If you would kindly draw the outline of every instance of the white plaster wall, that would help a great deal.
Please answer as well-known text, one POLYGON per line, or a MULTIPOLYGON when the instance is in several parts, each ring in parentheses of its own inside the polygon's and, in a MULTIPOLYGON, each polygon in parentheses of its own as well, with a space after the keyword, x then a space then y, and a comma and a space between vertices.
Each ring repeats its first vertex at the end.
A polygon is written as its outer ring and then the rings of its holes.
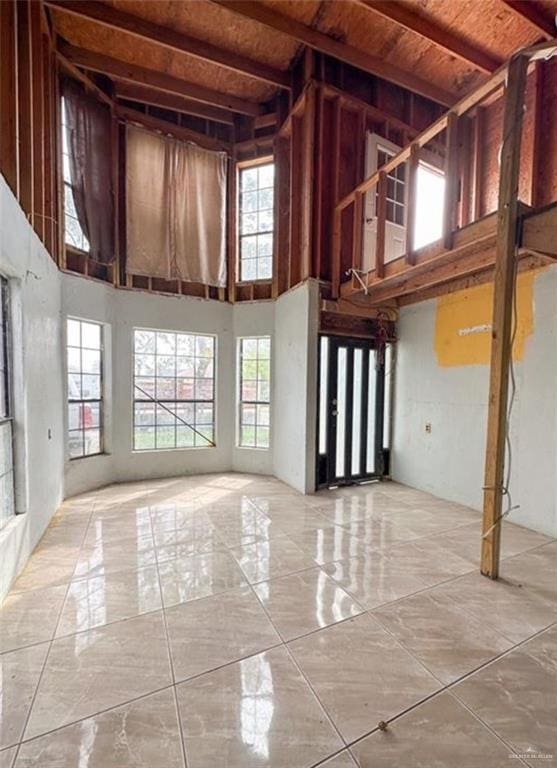
MULTIPOLYGON (((437 363, 434 347, 435 299, 403 309, 400 316, 396 371, 393 455, 393 477, 400 482, 481 510, 485 448, 489 366, 483 365, 440 367, 437 363), (425 432, 425 423, 432 423, 431 435, 425 432)), ((557 451, 557 266, 538 275, 534 284, 534 334, 527 339, 524 358, 515 364, 517 391, 511 423, 512 461, 511 489, 513 504, 520 504, 520 509, 511 513, 509 520, 557 537, 556 487, 557 451)))
POLYGON ((275 396, 275 301, 265 301, 261 302, 239 303, 234 305, 233 310, 234 335, 236 340, 235 361, 237 357, 237 340, 242 337, 249 336, 271 336, 271 405, 270 446, 268 450, 243 448, 238 447, 238 367, 235 376, 235 398, 232 404, 234 412, 234 429, 232 455, 232 467, 234 471, 251 473, 272 474, 273 468, 273 434, 276 421, 275 396))
POLYGON ((303 493, 312 493, 315 489, 315 465, 317 364, 318 282, 308 281, 278 297, 275 306, 275 343, 274 347, 275 373, 274 399, 275 409, 273 440, 273 472, 277 477, 303 493))
POLYGON ((27 222, 26 217, 3 179, 0 175, 0 272, 10 280, 13 346, 15 441, 15 464, 17 487, 16 507, 18 515, 0 531, 0 599, 6 594, 11 583, 38 542, 62 498, 64 449, 63 410, 63 352, 61 340, 61 298, 59 273, 47 252, 27 222))

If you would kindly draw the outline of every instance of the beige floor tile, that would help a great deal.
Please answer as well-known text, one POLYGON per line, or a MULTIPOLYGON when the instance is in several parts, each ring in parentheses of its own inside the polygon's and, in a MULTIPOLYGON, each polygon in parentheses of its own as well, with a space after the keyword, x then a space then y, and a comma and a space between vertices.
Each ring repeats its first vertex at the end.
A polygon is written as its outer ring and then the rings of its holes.
POLYGON ((275 646, 282 642, 251 589, 247 587, 241 587, 227 592, 172 607, 166 613, 171 655, 173 661, 175 680, 180 681, 275 646))
POLYGON ((382 623, 411 654, 417 658, 442 682, 449 683, 470 672, 511 647, 512 643, 492 628, 473 619, 462 611, 456 602, 441 594, 429 591, 415 595, 375 610, 372 615, 382 623))
POLYGON ((360 539, 350 535, 346 529, 338 524, 322 529, 312 529, 290 534, 289 538, 301 549, 312 557, 317 564, 321 565, 367 554, 372 549, 360 539))
POLYGON ((509 768, 509 749, 448 693, 443 693, 418 707, 389 725, 387 731, 376 731, 352 748, 361 768, 391 768, 395 766, 406 766, 416 768, 509 768))
POLYGON ((249 583, 255 583, 315 566, 315 562, 308 554, 304 552, 288 537, 277 538, 272 539, 236 548, 230 550, 241 568, 249 583))
POLYGON ((157 528, 154 532, 154 539, 156 548, 166 547, 176 545, 188 546, 191 554, 201 553, 223 548, 223 543, 219 540, 215 528, 209 524, 200 524, 198 525, 186 526, 173 530, 157 528))
MULTIPOLYGON (((557 607, 554 602, 545 598, 543 591, 521 586, 521 582, 504 578, 504 565, 502 566, 503 577, 496 581, 490 580, 475 572, 459 578, 437 588, 439 592, 452 598, 460 609, 481 623, 492 627, 515 643, 520 642, 530 637, 535 633, 550 626, 557 619, 557 607)), ((530 557, 528 553, 519 557, 530 557)))
POLYGON ((530 754, 531 758, 525 758, 529 764, 553 764, 557 758, 557 628, 553 627, 454 687, 453 693, 468 706, 519 754, 530 754), (541 755, 553 755, 553 760, 541 759, 541 755))
POLYGON ((439 689, 441 685, 372 618, 366 614, 291 642, 289 646, 313 688, 347 742, 357 739, 378 726, 378 722, 390 718, 439 689))
POLYGON ((61 636, 90 629, 162 608, 158 571, 156 565, 140 569, 104 574, 88 579, 82 579, 71 582, 65 601, 56 635, 61 636))
POLYGON ((503 577, 517 583, 521 584, 523 588, 527 588, 531 593, 553 605, 557 605, 557 541, 508 559, 502 564, 501 569, 503 577))
POLYGON ((388 548, 395 544, 407 541, 416 538, 415 534, 409 531, 403 526, 397 526, 392 520, 388 519, 372 517, 350 523, 342 527, 351 535, 359 539, 365 544, 368 549, 371 548, 378 550, 388 548))
POLYGON ((174 694, 171 688, 100 714, 23 744, 14 768, 126 768, 183 768, 184 762, 174 694))
POLYGON ((272 510, 266 513, 272 522, 287 535, 307 530, 322 528, 326 528, 333 525, 333 522, 314 508, 301 506, 287 509, 272 510))
POLYGON ((218 551, 209 553, 175 559, 158 564, 163 601, 165 607, 224 592, 232 588, 245 585, 246 581, 234 558, 227 552, 218 551))
POLYGON ((171 678, 166 637, 162 614, 158 612, 56 640, 52 645, 25 733, 25 739, 34 737, 156 690, 171 684, 171 678))
POLYGON ((48 642, 0 655, 0 750, 18 743, 22 736, 26 720, 40 676, 48 648, 48 642))
POLYGON ((17 747, 13 747, 0 751, 0 768, 12 768, 15 757, 17 751, 17 747))
POLYGON ((0 609, 0 652, 6 651, 52 639, 54 633, 67 588, 64 584, 48 588, 17 593, 11 592, 6 598, 0 609))
POLYGON ((206 768, 225 765, 229 768, 308 768, 341 748, 342 743, 307 684, 283 647, 246 659, 178 686, 177 691, 189 768, 206 768))
POLYGON ((404 561, 396 557, 390 557, 386 552, 370 551, 366 556, 350 558, 339 562, 324 565, 323 570, 348 592, 365 608, 371 609, 412 594, 426 588, 427 584, 417 575, 407 571, 404 561))
POLYGON ((156 556, 153 537, 149 534, 139 537, 135 536, 114 540, 109 537, 100 539, 92 542, 82 548, 76 565, 73 578, 80 578, 89 577, 126 570, 142 568, 156 563, 156 556))
POLYGON ((359 614, 363 610, 353 598, 319 568, 312 569, 256 584, 254 588, 265 609, 282 637, 286 641, 320 628, 325 627, 359 614))
POLYGON ((79 553, 79 546, 63 544, 52 547, 45 547, 34 552, 12 588, 12 592, 18 592, 45 588, 65 584, 70 581, 79 553))

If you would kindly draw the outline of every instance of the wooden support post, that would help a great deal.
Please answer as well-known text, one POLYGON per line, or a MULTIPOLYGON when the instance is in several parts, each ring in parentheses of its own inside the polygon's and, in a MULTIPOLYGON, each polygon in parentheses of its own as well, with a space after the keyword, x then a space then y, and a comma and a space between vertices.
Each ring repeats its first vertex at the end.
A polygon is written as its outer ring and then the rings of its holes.
POLYGON ((275 143, 276 198, 275 202, 276 220, 276 231, 274 239, 274 258, 272 296, 276 298, 287 289, 289 249, 290 238, 290 140, 276 136, 275 143))
POLYGON ((302 175, 301 196, 300 247, 301 251, 300 258, 300 276, 302 280, 312 275, 312 230, 313 210, 312 206, 313 194, 314 148, 315 116, 315 89, 310 85, 307 92, 301 128, 301 155, 302 165, 301 169, 302 175))
POLYGON ((30 3, 31 27, 32 63, 33 79, 32 86, 33 108, 33 154, 34 158, 33 167, 33 226, 40 239, 44 241, 46 229, 45 210, 45 177, 44 173, 45 139, 44 88, 42 45, 42 11, 40 3, 30 3))
POLYGON ((331 284, 331 298, 336 299, 340 296, 341 244, 341 236, 342 214, 341 210, 335 209, 333 212, 333 226, 332 249, 331 284))
POLYGON ((387 183, 387 174, 380 169, 379 174, 377 204, 377 232, 376 243, 375 266, 375 276, 382 279, 384 276, 386 221, 387 183))
MULTIPOLYGON (((358 270, 362 270, 362 247, 363 225, 363 193, 358 192, 355 197, 353 215, 352 259, 352 268, 358 270)), ((359 288, 359 283, 353 275, 352 281, 355 288, 359 288)))
POLYGON ((18 4, 17 35, 18 69, 19 149, 20 166, 19 171, 19 185, 20 203, 31 223, 33 218, 33 113, 32 102, 33 98, 32 79, 31 13, 29 0, 23 0, 18 4))
POLYGON ((445 177, 445 194, 443 224, 443 241, 446 249, 451 250, 453 243, 454 232, 457 226, 457 211, 459 199, 458 124, 458 116, 451 111, 448 115, 446 134, 446 154, 445 177))
POLYGON ((410 266, 415 264, 414 240, 415 218, 417 191, 417 174, 419 162, 419 156, 420 148, 418 144, 412 144, 410 147, 410 157, 408 161, 408 189, 406 211, 406 261, 410 266))
POLYGON ((483 154, 482 147, 485 117, 484 108, 479 106, 476 111, 474 123, 473 150, 472 190, 472 220, 476 221, 481 218, 482 208, 482 176, 483 154))
POLYGON ((512 351, 511 346, 513 305, 517 260, 517 224, 519 211, 518 190, 523 110, 528 60, 526 56, 518 55, 509 62, 506 92, 497 221, 497 235, 495 265, 493 318, 487 429, 481 559, 481 573, 493 579, 498 578, 499 566, 501 521, 507 423, 507 414, 509 367, 512 351))
POLYGON ((533 128, 532 165, 530 171, 530 198, 529 202, 532 207, 538 207, 540 204, 540 188, 541 166, 544 161, 541 149, 542 145, 544 112, 543 98, 544 80, 544 61, 535 61, 534 80, 535 95, 534 95, 533 128))

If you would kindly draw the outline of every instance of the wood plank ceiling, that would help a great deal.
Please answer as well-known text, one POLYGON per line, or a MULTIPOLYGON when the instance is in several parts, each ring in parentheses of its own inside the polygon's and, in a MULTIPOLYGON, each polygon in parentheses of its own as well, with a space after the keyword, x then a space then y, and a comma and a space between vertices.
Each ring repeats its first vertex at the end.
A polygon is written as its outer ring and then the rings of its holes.
POLYGON ((152 103, 186 110, 193 103, 222 111, 223 122, 230 113, 256 115, 289 81, 288 70, 305 44, 446 104, 451 104, 484 79, 517 49, 554 34, 557 0, 399 0, 395 2, 380 0, 133 0, 71 2, 44 0, 65 56, 79 68, 109 75, 128 99, 131 89, 152 103))

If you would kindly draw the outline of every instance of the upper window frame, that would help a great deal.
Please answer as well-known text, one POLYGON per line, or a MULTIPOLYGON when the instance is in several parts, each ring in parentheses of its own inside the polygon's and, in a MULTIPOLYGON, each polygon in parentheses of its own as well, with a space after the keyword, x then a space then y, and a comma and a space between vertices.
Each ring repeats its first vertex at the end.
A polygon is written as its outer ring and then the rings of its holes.
MULTIPOLYGON (((235 229, 236 256, 234 268, 236 284, 271 283, 275 276, 275 260, 274 256, 276 247, 276 160, 273 154, 236 162, 236 200, 234 225, 235 229), (244 171, 266 165, 273 165, 273 184, 272 188, 273 198, 272 208, 273 220, 273 226, 271 230, 258 231, 251 233, 242 233, 241 228, 242 206, 242 175, 244 171), (250 235, 261 235, 270 234, 272 238, 272 244, 270 257, 271 263, 271 275, 265 277, 250 279, 244 279, 242 273, 242 239, 250 235)), ((256 261, 262 257, 256 256, 256 261)))

